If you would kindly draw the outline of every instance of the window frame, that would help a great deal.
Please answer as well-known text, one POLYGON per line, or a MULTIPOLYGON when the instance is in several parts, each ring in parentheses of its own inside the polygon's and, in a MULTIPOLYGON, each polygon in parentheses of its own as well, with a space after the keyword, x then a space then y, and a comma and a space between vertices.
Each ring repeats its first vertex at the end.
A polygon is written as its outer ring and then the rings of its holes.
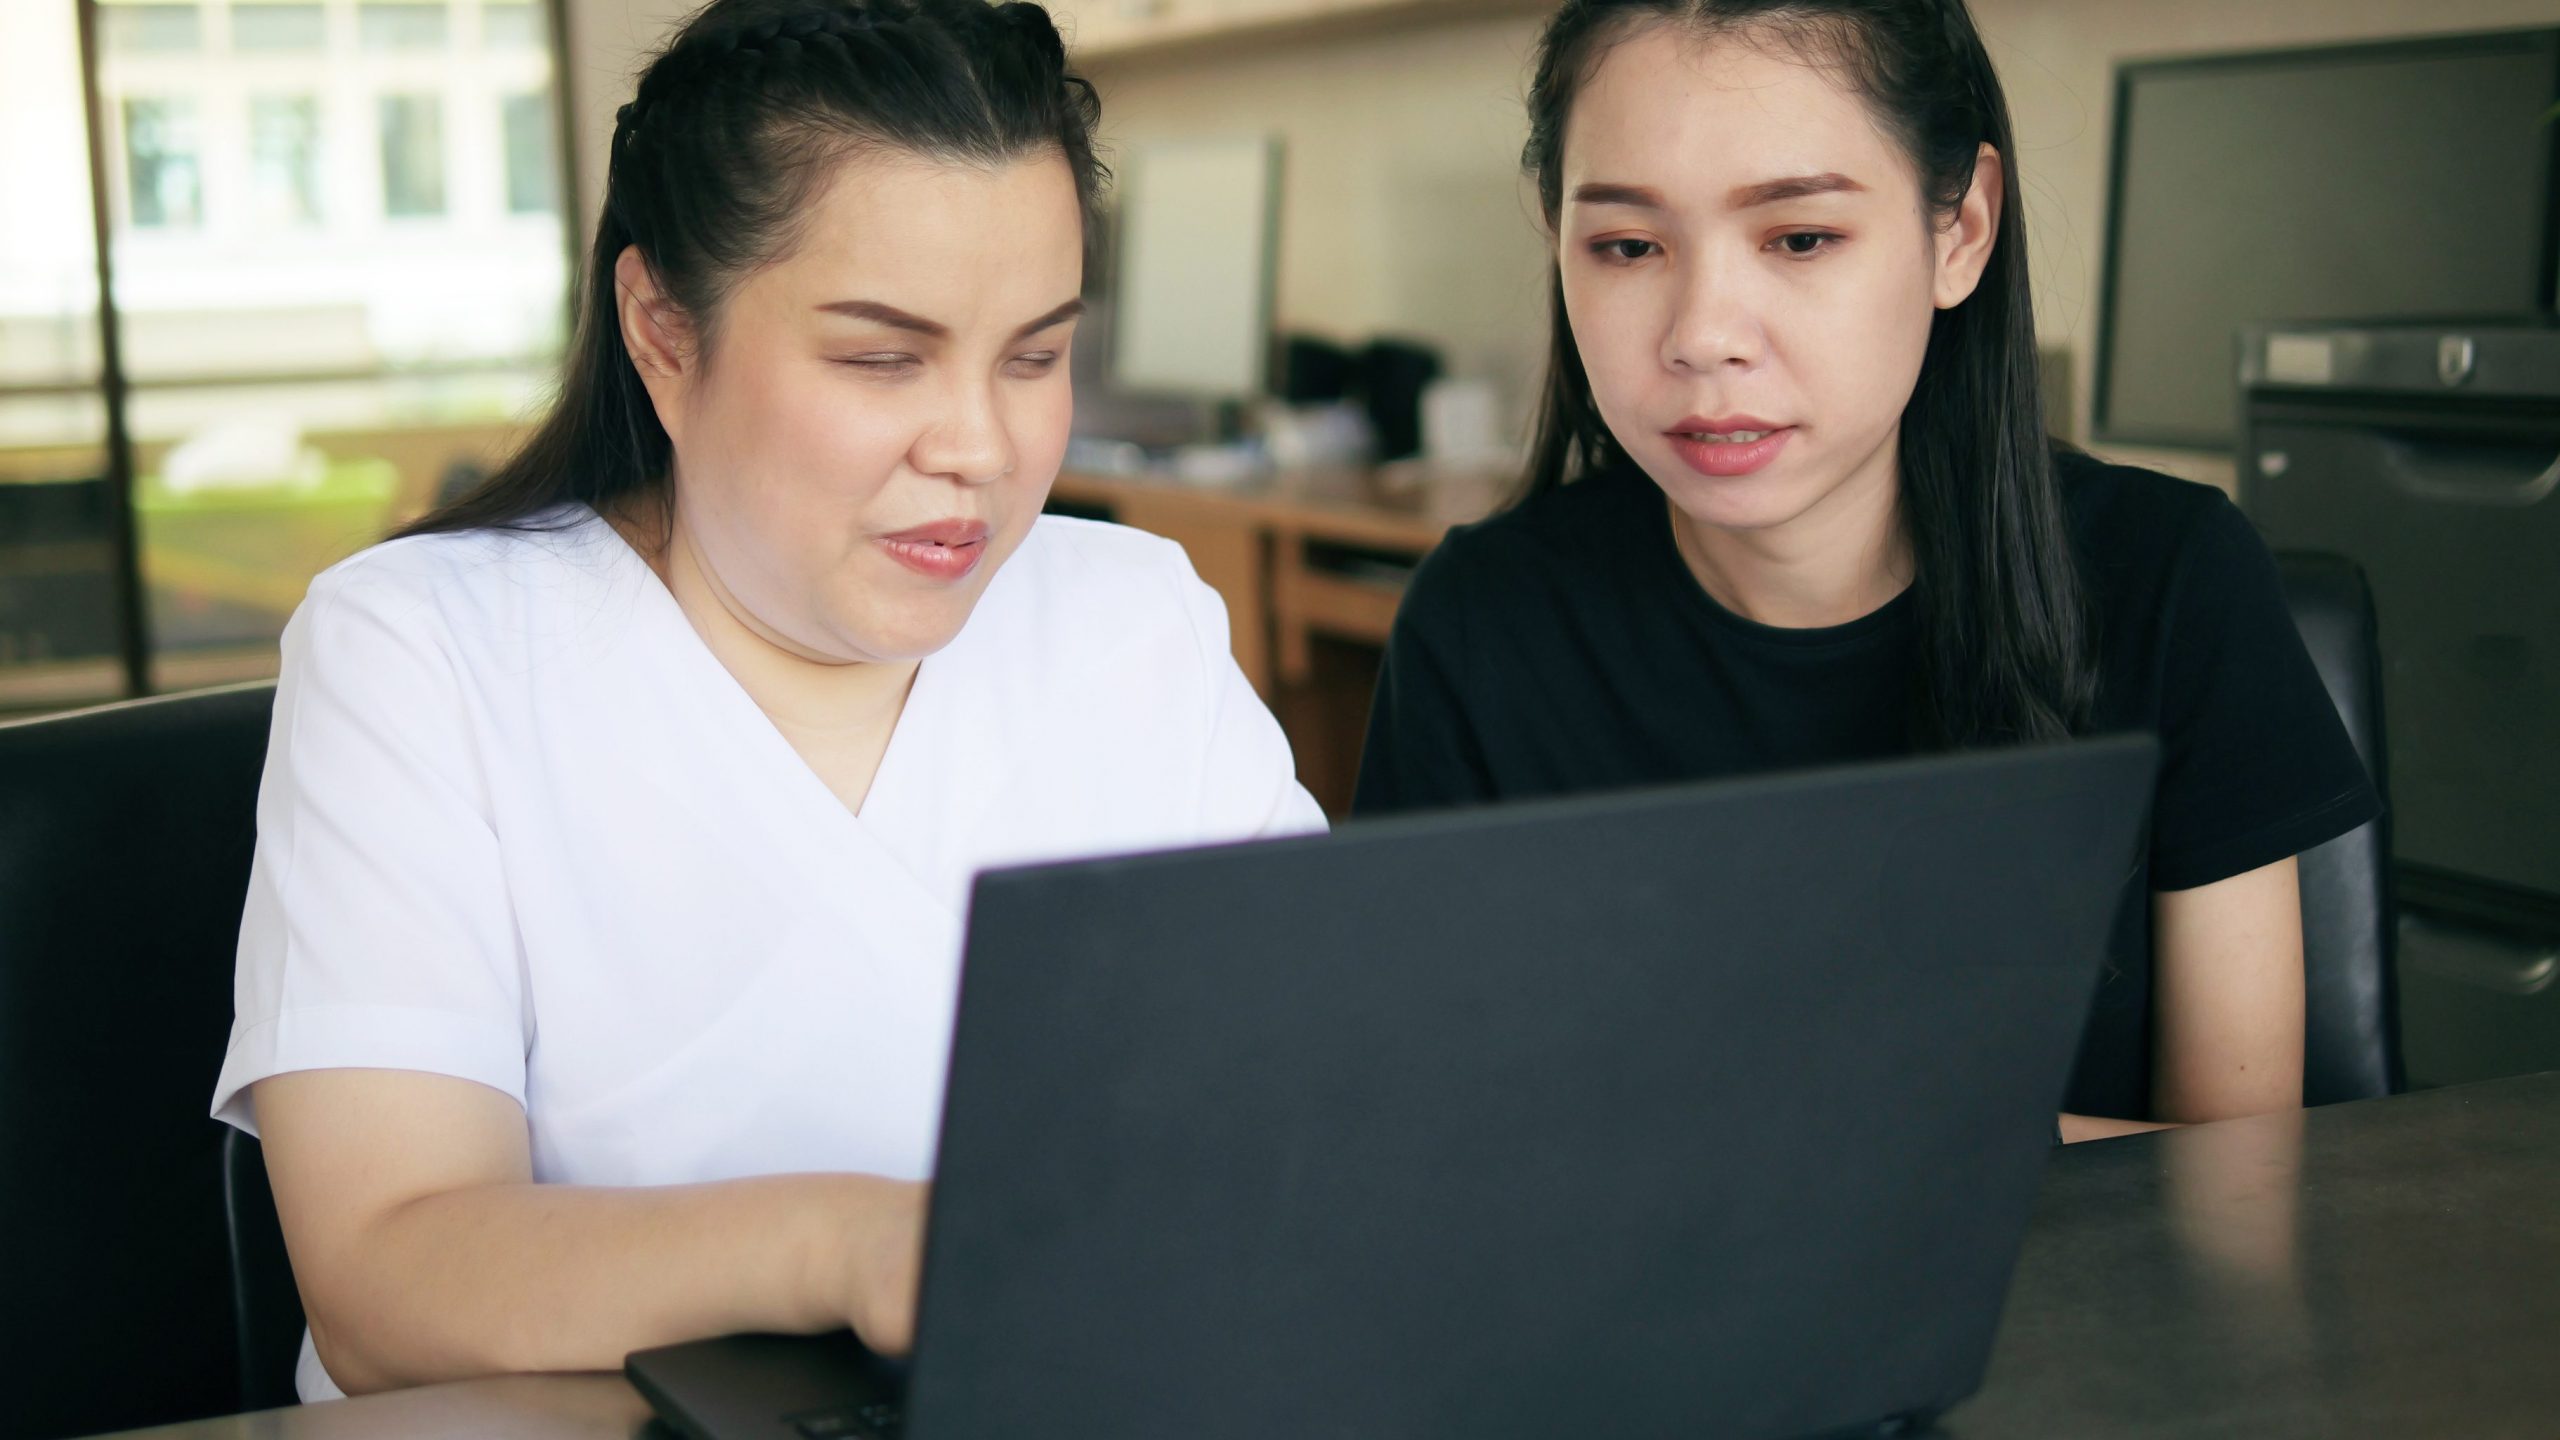
MULTIPOLYGON (((153 693, 153 657, 134 510, 135 444, 130 421, 132 378, 124 352, 116 294, 114 252, 119 236, 154 229, 133 224, 122 70, 171 70, 216 54, 270 62, 308 62, 312 50, 238 48, 236 11, 257 7, 263 0, 197 0, 197 45, 193 50, 110 55, 110 12, 169 0, 70 0, 76 11, 97 289, 95 315, 100 334, 99 377, 92 383, 0 383, 0 399, 98 393, 105 403, 105 476, 110 499, 118 636, 125 695, 137 699, 153 693)), ((541 24, 555 142, 552 155, 566 283, 561 298, 565 319, 573 322, 582 261, 578 198, 582 193, 565 0, 531 0, 541 24)), ((197 226, 209 224, 219 204, 205 158, 208 100, 221 95, 236 103, 245 156, 255 147, 249 136, 252 97, 278 95, 276 83, 254 79, 137 86, 141 98, 187 100, 196 104, 197 226)), ((505 368, 507 361, 422 366, 383 365, 291 375, 174 376, 153 378, 150 389, 311 380, 381 380, 505 368)), ((480 0, 421 0, 444 9, 449 19, 437 60, 449 65, 457 51, 477 56, 490 49, 480 0)), ((496 138, 497 212, 514 220, 504 117, 507 101, 526 92, 505 86, 454 87, 447 91, 479 94, 496 102, 487 132, 496 138)), ((316 0, 322 12, 322 55, 342 25, 360 52, 356 0, 316 0)), ((448 212, 451 204, 452 99, 442 98, 448 212)), ((330 145, 331 114, 325 100, 319 108, 322 145, 330 145)), ((308 93, 287 83, 286 98, 308 93)), ((389 60, 424 53, 391 51, 389 60)), ((326 224, 327 201, 316 198, 326 224)))

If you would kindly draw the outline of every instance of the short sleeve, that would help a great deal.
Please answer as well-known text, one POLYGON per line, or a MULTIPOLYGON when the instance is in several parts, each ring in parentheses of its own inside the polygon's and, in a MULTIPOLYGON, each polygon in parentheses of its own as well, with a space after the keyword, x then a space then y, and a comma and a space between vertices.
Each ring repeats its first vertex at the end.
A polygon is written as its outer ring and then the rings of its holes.
POLYGON ((2381 808, 2375 791, 2296 628, 2271 555, 2237 508, 2217 495, 2191 528, 2175 561, 2162 663, 2160 715, 2163 767, 2155 809, 2150 884, 2162 892, 2198 888, 2299 854, 2373 819, 2381 808))
POLYGON ((1467 717, 1459 684, 1467 606, 1459 582, 1458 536, 1427 558, 1413 578, 1393 624, 1374 695, 1355 798, 1355 813, 1367 816, 1489 802, 1495 796, 1480 744, 1467 717))
POLYGON ((529 1029, 517 934, 460 674, 428 598, 416 587, 367 576, 360 561, 318 581, 283 637, 283 669, 258 807, 258 834, 237 959, 234 1026, 212 1105, 215 1117, 256 1133, 247 1087, 278 1073, 333 1068, 401 1069, 450 1075, 496 1088, 523 1103, 529 1029))
POLYGON ((1247 839, 1323 832, 1328 827, 1324 813, 1298 779, 1293 753, 1284 732, 1234 660, 1227 613, 1218 594, 1184 563, 1181 581, 1185 607, 1208 677, 1207 752, 1204 769, 1202 824, 1208 836, 1247 839))

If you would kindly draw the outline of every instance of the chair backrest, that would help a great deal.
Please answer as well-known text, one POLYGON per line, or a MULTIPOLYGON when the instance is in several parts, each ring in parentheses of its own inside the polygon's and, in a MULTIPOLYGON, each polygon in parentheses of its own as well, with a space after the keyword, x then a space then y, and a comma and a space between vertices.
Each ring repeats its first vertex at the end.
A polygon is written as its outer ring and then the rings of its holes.
POLYGON ((224 1162, 226 1128, 206 1117, 231 1018, 233 961, 254 842, 255 806, 274 696, 268 686, 145 702, 0 727, 0 1227, 12 1256, 0 1303, 10 1341, 8 1427, 13 1435, 83 1435, 235 1411, 245 1404, 224 1162))
POLYGON ((240 1410, 274 1409, 298 1403, 296 1376, 306 1319, 277 1214, 260 1143, 243 1132, 225 1126, 223 1164, 240 1410))
MULTIPOLYGON (((2305 1103, 2314 1105, 2384 1096, 2404 1088, 2396 981, 2396 912, 2392 884, 2389 815, 2303 854, 2300 863, 2307 989, 2305 1103)), ((2288 552, 2277 556, 2279 572, 2298 628, 2334 704, 2388 807, 2387 765, 2376 616, 2370 587, 2354 562, 2334 555, 2288 552)))

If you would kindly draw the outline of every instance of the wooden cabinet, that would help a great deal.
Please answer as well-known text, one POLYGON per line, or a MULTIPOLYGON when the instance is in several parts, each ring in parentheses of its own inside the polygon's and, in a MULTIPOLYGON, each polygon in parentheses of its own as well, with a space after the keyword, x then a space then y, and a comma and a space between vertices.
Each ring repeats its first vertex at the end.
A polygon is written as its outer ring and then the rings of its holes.
POLYGON ((1545 13, 1557 0, 1057 0, 1049 5, 1068 37, 1072 53, 1079 61, 1100 62, 1150 55, 1237 53, 1279 38, 1338 39, 1417 25, 1545 13))

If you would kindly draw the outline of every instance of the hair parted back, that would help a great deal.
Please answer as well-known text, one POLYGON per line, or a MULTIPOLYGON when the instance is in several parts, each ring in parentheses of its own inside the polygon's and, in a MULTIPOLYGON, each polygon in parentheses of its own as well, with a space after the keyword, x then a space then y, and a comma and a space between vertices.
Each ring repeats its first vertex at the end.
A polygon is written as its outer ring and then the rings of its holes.
MULTIPOLYGON (((1980 148, 1988 144, 2003 158, 2003 197, 1993 256, 1970 298, 1938 314, 1900 431, 1901 511, 1914 554, 1922 632, 1920 693, 1911 698, 1914 738, 1933 749, 2064 738, 2088 726, 2096 684, 2083 592, 2062 512, 2045 420, 2014 138, 2004 91, 1964 0, 1568 0, 1548 22, 1537 56, 1524 161, 1551 229, 1562 219, 1566 135, 1578 95, 1612 48, 1653 26, 1677 26, 1704 38, 1731 35, 1773 40, 1843 81, 1907 155, 1933 217, 1950 220, 1972 191, 1980 148)), ((1570 327, 1559 270, 1551 276, 1552 345, 1525 493, 1532 496, 1627 459, 1599 413, 1570 327)))
POLYGON ((790 252, 808 207, 844 159, 881 151, 990 166, 1054 155, 1069 166, 1089 232, 1108 174, 1095 152, 1100 103, 1090 84, 1069 69, 1062 38, 1042 5, 981 0, 714 0, 688 18, 642 73, 634 99, 617 113, 601 220, 581 278, 575 330, 556 402, 542 425, 489 480, 456 502, 402 530, 403 535, 542 526, 564 503, 667 505, 671 446, 622 338, 614 270, 625 248, 637 247, 666 301, 682 312, 696 345, 714 344, 723 301, 743 278, 790 252))

